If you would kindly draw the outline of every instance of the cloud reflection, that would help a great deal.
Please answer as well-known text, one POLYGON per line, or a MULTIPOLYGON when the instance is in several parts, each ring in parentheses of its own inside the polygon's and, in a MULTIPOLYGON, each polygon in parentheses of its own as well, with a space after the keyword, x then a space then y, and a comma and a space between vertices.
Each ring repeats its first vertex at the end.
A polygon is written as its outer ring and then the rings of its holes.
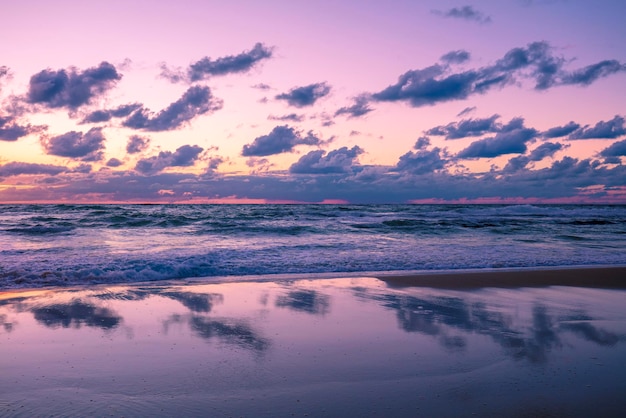
POLYGON ((71 327, 75 328, 79 328, 83 325, 108 330, 116 328, 122 321, 122 317, 110 309, 84 302, 78 299, 75 299, 70 302, 65 304, 59 303, 33 308, 31 310, 36 320, 45 326, 51 328, 56 328, 60 327, 67 328, 71 327))
POLYGON ((459 351, 464 350, 467 344, 465 336, 451 334, 460 331, 488 336, 504 350, 505 354, 517 360, 526 360, 532 363, 544 363, 548 361, 550 353, 563 347, 562 336, 563 332, 569 332, 586 340, 602 346, 612 346, 620 342, 620 336, 595 326, 588 321, 594 320, 586 314, 581 315, 586 321, 567 321, 553 313, 544 305, 537 303, 532 307, 532 316, 529 324, 523 323, 515 325, 512 316, 499 311, 498 305, 481 302, 471 303, 462 298, 440 296, 429 298, 420 298, 412 296, 393 294, 374 294, 360 289, 356 291, 358 297, 377 301, 383 306, 396 312, 399 328, 407 332, 416 332, 437 338, 440 344, 448 350, 459 351))
POLYGON ((317 315, 324 315, 329 312, 329 297, 314 290, 293 290, 284 295, 277 297, 275 303, 276 307, 287 308, 296 311, 317 315))

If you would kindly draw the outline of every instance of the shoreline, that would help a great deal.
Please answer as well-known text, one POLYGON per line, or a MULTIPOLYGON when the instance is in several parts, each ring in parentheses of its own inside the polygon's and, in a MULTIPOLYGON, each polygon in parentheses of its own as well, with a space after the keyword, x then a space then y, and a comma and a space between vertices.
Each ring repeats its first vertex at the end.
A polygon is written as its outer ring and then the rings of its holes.
POLYGON ((423 287, 453 289, 467 289, 488 287, 509 288, 563 286, 618 289, 626 289, 626 265, 576 265, 572 266, 554 266, 444 270, 407 270, 307 273, 285 273, 260 275, 195 277, 149 281, 71 284, 64 286, 54 286, 0 288, 0 294, 28 292, 33 291, 46 291, 119 286, 161 286, 211 284, 246 282, 289 282, 293 281, 362 278, 374 278, 384 282, 391 287, 423 287))

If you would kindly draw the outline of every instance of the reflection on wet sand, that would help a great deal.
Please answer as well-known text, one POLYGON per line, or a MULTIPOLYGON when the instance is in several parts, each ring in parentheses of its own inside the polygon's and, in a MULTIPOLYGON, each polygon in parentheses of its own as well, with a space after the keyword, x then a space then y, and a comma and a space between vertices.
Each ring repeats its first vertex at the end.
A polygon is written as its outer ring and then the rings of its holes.
POLYGON ((547 362, 549 352, 562 346, 560 335, 564 332, 572 332, 592 342, 602 345, 615 345, 621 338, 614 333, 595 326, 591 323, 593 319, 584 313, 576 312, 575 318, 585 317, 585 322, 566 322, 567 318, 561 319, 554 314, 550 314, 547 307, 537 302, 532 308, 532 321, 514 326, 512 315, 496 311, 497 306, 488 305, 484 302, 475 302, 471 304, 458 297, 419 298, 411 296, 387 294, 372 294, 358 290, 356 293, 359 298, 369 298, 394 311, 401 329, 407 332, 417 332, 437 338, 442 346, 449 349, 464 349, 467 343, 465 337, 457 335, 449 336, 450 331, 461 331, 489 336, 492 340, 503 348, 506 354, 516 359, 526 359, 534 363, 547 362))
POLYGON ((576 288, 450 290, 406 287, 392 289, 376 279, 304 280, 300 281, 106 287, 26 293, 0 294, 0 416, 39 415, 77 416, 99 414, 150 416, 282 416, 297 415, 346 416, 452 416, 471 413, 490 416, 531 415, 610 416, 623 409, 622 393, 626 392, 626 309, 623 305, 625 291, 576 288))

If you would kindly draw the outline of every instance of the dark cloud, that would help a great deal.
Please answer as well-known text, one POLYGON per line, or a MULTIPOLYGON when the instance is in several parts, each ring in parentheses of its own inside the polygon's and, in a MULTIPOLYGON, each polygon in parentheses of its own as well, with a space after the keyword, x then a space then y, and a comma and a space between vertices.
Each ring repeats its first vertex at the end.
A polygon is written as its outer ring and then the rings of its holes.
POLYGON ((622 140, 614 143, 600 152, 600 155, 604 157, 615 157, 626 156, 626 140, 622 140))
POLYGON ((441 56, 440 60, 445 63, 454 64, 459 64, 468 61, 470 58, 470 52, 463 50, 454 50, 456 51, 451 51, 441 56))
POLYGON ((547 142, 540 145, 531 152, 529 157, 531 161, 539 161, 547 157, 551 157, 559 150, 563 149, 563 144, 547 142))
POLYGON ((87 123, 97 123, 106 122, 110 120, 115 117, 116 118, 127 117, 133 112, 137 110, 142 108, 142 105, 138 103, 129 104, 118 106, 117 108, 105 110, 97 110, 88 114, 80 123, 82 124, 87 123))
POLYGON ((67 171, 66 167, 44 164, 40 164, 20 162, 11 162, 0 166, 0 176, 5 177, 15 176, 24 174, 31 175, 43 174, 48 175, 56 175, 61 173, 67 171))
POLYGON ((471 106, 473 107, 467 107, 457 114, 457 117, 465 116, 466 115, 473 112, 477 109, 475 106, 471 106))
POLYGON ((29 124, 23 125, 19 124, 14 117, 10 116, 6 116, 4 117, 0 116, 0 141, 15 141, 20 138, 34 133, 38 133, 48 128, 44 126, 34 126, 29 124))
POLYGON ((93 98, 103 94, 115 84, 122 77, 113 65, 107 62, 102 62, 99 66, 80 71, 74 68, 57 70, 46 69, 34 75, 30 78, 27 102, 39 104, 52 108, 66 107, 72 109, 89 103, 93 98))
POLYGON ((281 121, 283 121, 300 122, 304 120, 304 116, 293 113, 290 114, 281 116, 276 116, 272 115, 268 116, 268 120, 281 121))
POLYGON ((272 49, 260 43, 256 43, 254 47, 249 51, 245 51, 237 55, 232 55, 218 58, 214 60, 208 57, 205 57, 195 63, 191 64, 188 71, 188 77, 192 82, 205 79, 214 76, 219 76, 228 74, 246 72, 253 68, 257 63, 264 59, 269 59, 272 55, 272 49))
POLYGON ((595 126, 591 127, 589 125, 580 128, 574 131, 569 135, 568 139, 572 140, 587 139, 613 139, 626 134, 625 119, 617 114, 614 118, 608 121, 599 121, 595 126))
POLYGON ((312 151, 302 157, 290 167, 289 172, 296 174, 327 174, 344 173, 349 172, 351 168, 354 164, 356 159, 363 151, 360 147, 355 146, 350 149, 344 147, 328 152, 328 154, 322 150, 318 150, 312 151))
POLYGON ((534 80, 536 90, 545 90, 556 86, 576 84, 587 85, 598 79, 626 69, 625 65, 612 61, 603 61, 569 73, 563 69, 567 59, 554 55, 552 47, 546 42, 535 42, 521 48, 513 48, 492 65, 460 72, 451 72, 450 66, 446 63, 433 65, 424 69, 408 71, 398 78, 398 82, 371 96, 376 101, 405 101, 415 107, 434 104, 452 100, 463 100, 472 95, 485 93, 489 90, 507 85, 522 79, 534 80))
POLYGON ((256 84, 251 86, 251 87, 256 89, 263 90, 267 90, 271 89, 271 86, 267 84, 263 83, 260 83, 256 84))
POLYGON ((437 126, 425 132, 428 135, 433 135, 444 136, 448 139, 456 139, 482 135, 486 133, 495 133, 501 131, 502 125, 496 122, 500 116, 496 114, 488 118, 465 119, 458 122, 448 124, 444 126, 437 126))
POLYGON ((127 154, 135 154, 144 151, 149 146, 150 140, 149 138, 143 137, 137 135, 133 135, 129 137, 126 148, 127 154))
POLYGON ((361 95, 354 98, 354 104, 351 106, 343 107, 339 109, 335 112, 335 116, 346 114, 350 118, 356 118, 365 115, 373 110, 369 105, 369 96, 365 95, 361 95))
POLYGON ((616 60, 605 60, 598 63, 590 65, 567 74, 563 76, 563 84, 585 85, 589 85, 598 79, 619 72, 626 71, 626 65, 621 63, 616 60))
POLYGON ((116 158, 112 158, 107 161, 106 166, 111 167, 118 167, 122 165, 123 163, 122 161, 116 158))
POLYGON ((569 122, 569 123, 563 126, 560 126, 548 129, 548 130, 542 133, 542 137, 549 139, 561 137, 568 135, 573 132, 580 128, 580 125, 572 121, 569 122))
POLYGON ((175 83, 183 81, 194 82, 206 79, 215 76, 221 76, 233 73, 239 73, 246 72, 250 70, 263 59, 269 59, 272 55, 272 48, 268 47, 261 43, 256 43, 252 49, 239 54, 220 57, 214 60, 209 57, 205 57, 190 65, 186 73, 179 70, 170 70, 165 64, 160 68, 162 69, 161 76, 175 83))
POLYGON ((244 145, 242 151, 241 155, 249 157, 258 156, 265 156, 283 153, 292 151, 295 146, 300 145, 319 145, 324 142, 309 132, 304 136, 293 128, 286 125, 275 127, 269 134, 258 137, 250 144, 244 145))
POLYGON ((491 22, 491 17, 474 8, 474 7, 470 5, 459 7, 454 7, 446 11, 433 10, 433 13, 447 18, 454 18, 472 21, 482 24, 486 24, 491 22))
POLYGON ((80 159, 84 161, 100 161, 103 157, 103 152, 105 139, 101 128, 92 128, 86 133, 71 131, 61 135, 49 138, 42 139, 42 144, 47 154, 65 157, 80 159))
POLYGON ((400 157, 399 161, 395 167, 395 171, 402 172, 406 172, 419 175, 433 172, 444 168, 447 162, 446 158, 442 158, 442 151, 438 148, 427 150, 422 148, 415 152, 410 151, 400 157))
POLYGON ((222 106, 222 101, 213 97, 209 88, 204 86, 192 86, 185 92, 181 98, 156 114, 155 114, 144 108, 136 110, 123 122, 124 126, 135 129, 140 129, 148 131, 166 131, 175 129, 199 115, 219 110, 222 106))
POLYGON ((416 143, 414 146, 415 149, 420 150, 424 149, 430 145, 430 139, 427 137, 420 137, 416 142, 416 143))
POLYGON ((526 152, 527 148, 526 143, 536 137, 537 131, 531 128, 519 128, 497 133, 494 137, 485 138, 474 142, 456 156, 463 159, 482 158, 490 158, 507 154, 521 154, 526 152))
POLYGON ((279 100, 286 100, 288 104, 299 108, 313 105, 317 100, 329 94, 331 89, 331 88, 327 83, 323 82, 321 83, 316 83, 305 86, 292 88, 289 92, 276 95, 275 98, 279 100))
POLYGON ((140 159, 135 166, 135 170, 143 174, 154 174, 159 172, 168 167, 174 167, 193 166, 198 159, 200 154, 203 150, 203 148, 196 145, 183 145, 174 152, 168 151, 161 151, 158 155, 143 159, 140 159))
POLYGON ((545 158, 552 157, 555 153, 563 148, 563 145, 559 143, 554 143, 546 142, 536 148, 528 155, 522 155, 510 159, 502 171, 505 173, 512 173, 520 170, 526 167, 531 162, 541 161, 545 158))

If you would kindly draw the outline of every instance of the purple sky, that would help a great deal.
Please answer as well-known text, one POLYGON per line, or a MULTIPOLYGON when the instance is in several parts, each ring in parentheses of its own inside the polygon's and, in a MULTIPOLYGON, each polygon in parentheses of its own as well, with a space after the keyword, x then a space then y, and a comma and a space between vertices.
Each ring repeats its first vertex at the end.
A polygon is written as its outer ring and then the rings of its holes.
POLYGON ((180 0, 99 2, 26 0, 3 6, 0 44, 0 202, 355 202, 591 202, 626 203, 626 24, 626 2, 619 0, 477 0, 472 2, 391 0, 387 2, 341 1, 236 1, 225 2, 180 0))

